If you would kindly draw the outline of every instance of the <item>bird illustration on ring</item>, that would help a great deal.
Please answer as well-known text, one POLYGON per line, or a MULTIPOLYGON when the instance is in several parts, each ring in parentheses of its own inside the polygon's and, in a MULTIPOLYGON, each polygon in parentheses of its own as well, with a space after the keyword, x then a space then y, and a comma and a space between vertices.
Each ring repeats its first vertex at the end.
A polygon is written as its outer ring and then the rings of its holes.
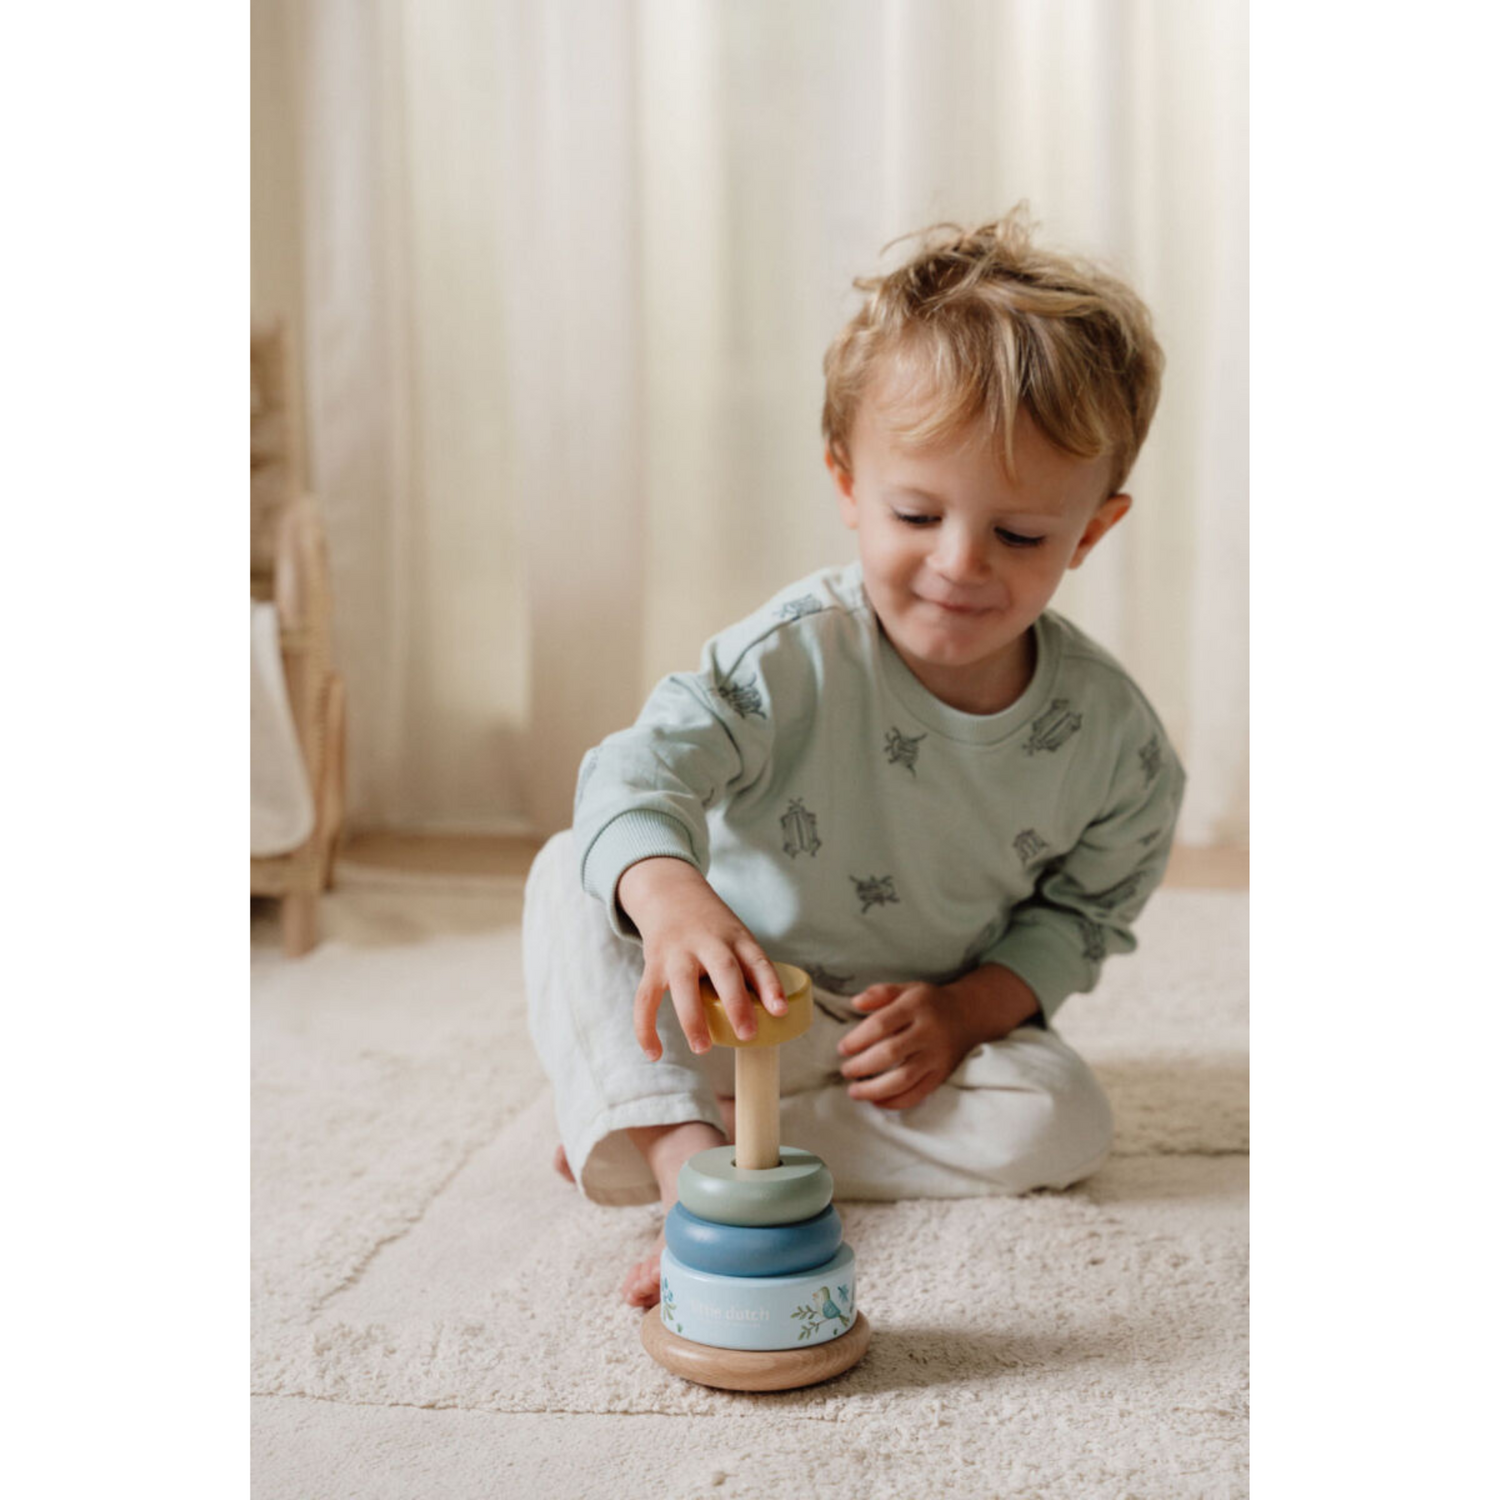
POLYGON ((837 1317, 845 1326, 849 1325, 850 1320, 830 1297, 828 1286, 823 1286, 818 1289, 817 1296, 822 1299, 822 1312, 824 1319, 831 1321, 837 1317))

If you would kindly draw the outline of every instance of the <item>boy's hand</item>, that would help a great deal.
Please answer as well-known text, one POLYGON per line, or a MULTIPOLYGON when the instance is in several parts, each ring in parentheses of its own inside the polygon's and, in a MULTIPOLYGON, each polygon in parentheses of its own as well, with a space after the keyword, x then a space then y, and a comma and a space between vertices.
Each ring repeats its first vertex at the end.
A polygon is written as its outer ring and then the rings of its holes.
POLYGON ((692 864, 678 858, 646 858, 628 868, 617 884, 617 899, 642 933, 645 969, 634 1002, 635 1035, 645 1055, 654 1062, 662 1055, 655 1019, 665 989, 669 991, 686 1040, 696 1054, 708 1051, 711 1041, 699 996, 699 974, 707 974, 737 1035, 747 1040, 755 1035, 754 1003, 746 983, 749 977, 770 1014, 785 1015, 788 1006, 777 972, 752 935, 692 864))
POLYGON ((888 1109, 907 1109, 919 1103, 947 1079, 972 1048, 965 1015, 946 988, 925 982, 873 985, 852 999, 853 1008, 871 1013, 840 1042, 838 1051, 849 1059, 840 1069, 845 1078, 860 1080, 849 1086, 848 1095, 888 1109))

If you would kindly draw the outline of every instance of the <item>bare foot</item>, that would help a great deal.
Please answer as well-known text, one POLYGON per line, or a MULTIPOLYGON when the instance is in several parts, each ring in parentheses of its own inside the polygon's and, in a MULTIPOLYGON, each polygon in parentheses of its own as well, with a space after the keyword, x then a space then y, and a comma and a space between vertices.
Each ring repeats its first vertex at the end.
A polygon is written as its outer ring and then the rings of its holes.
MULTIPOLYGON (((677 1200, 676 1185, 680 1166, 698 1151, 724 1145, 725 1133, 705 1121, 689 1121, 670 1126, 626 1127, 632 1142, 641 1152, 657 1181, 663 1210, 669 1212, 677 1200)), ((660 1300, 660 1256, 665 1247, 664 1229, 658 1235, 646 1257, 632 1265, 621 1285, 621 1295, 628 1305, 648 1309, 660 1300)))
POLYGON ((665 1245, 664 1231, 658 1235, 649 1254, 630 1268, 621 1286, 622 1297, 628 1305, 648 1309, 658 1303, 660 1296, 660 1257, 665 1245))
MULTIPOLYGON (((648 1309, 660 1301, 660 1255, 665 1246, 664 1231, 659 1234, 648 1255, 630 1268, 621 1287, 622 1297, 630 1305, 648 1309)), ((725 1121, 728 1143, 734 1143, 734 1096, 717 1095, 716 1099, 725 1121)), ((566 1172, 566 1164, 564 1160, 558 1169, 566 1172)), ((664 1194, 664 1207, 671 1207, 664 1194)), ((671 1200, 675 1202, 675 1188, 671 1200)))
POLYGON ((564 1148, 560 1143, 555 1150, 552 1164, 555 1170, 569 1183, 576 1182, 569 1166, 564 1148))

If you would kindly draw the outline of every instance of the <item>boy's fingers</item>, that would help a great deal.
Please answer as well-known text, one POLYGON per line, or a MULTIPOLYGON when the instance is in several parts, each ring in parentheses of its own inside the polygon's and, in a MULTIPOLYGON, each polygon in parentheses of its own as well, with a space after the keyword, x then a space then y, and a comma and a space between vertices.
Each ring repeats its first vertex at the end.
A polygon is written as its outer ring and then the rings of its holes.
POLYGON ((873 1101, 878 1107, 889 1110, 903 1110, 911 1108, 920 1103, 936 1089, 943 1080, 935 1071, 925 1075, 914 1085, 901 1094, 873 1101))
POLYGON ((744 944, 737 947, 736 951, 742 962, 754 978, 758 994, 769 1013, 779 1016, 786 1014, 788 1008, 783 987, 774 965, 753 941, 747 940, 744 944))
POLYGON ((885 1005, 900 991, 900 986, 889 984, 880 984, 869 987, 850 1002, 854 1008, 885 1005))
POLYGON ((686 1039, 693 1053, 702 1053, 709 1050, 711 1043, 699 996, 699 967, 696 960, 686 960, 670 966, 667 979, 674 1007, 686 1039))
POLYGON ((923 1063, 913 1062, 891 1070, 874 1079, 853 1084, 848 1091, 851 1097, 872 1102, 891 1101, 906 1094, 925 1078, 930 1069, 923 1063))
POLYGON ((838 1052, 847 1056, 856 1053, 875 1042, 895 1029, 896 1021, 886 1012, 881 1011, 865 1019, 843 1038, 838 1045, 838 1052))
POLYGON ((648 1058, 654 1062, 661 1054, 660 1040, 655 1027, 655 1020, 663 991, 661 984, 649 973, 642 981, 636 993, 634 1005, 634 1028, 637 1041, 648 1058))
POLYGON ((757 1027, 753 1000, 747 988, 738 958, 731 953, 724 957, 705 961, 705 967, 724 1008, 725 1013, 736 1035, 744 1041, 754 1037, 757 1027))
POLYGON ((899 1033, 867 1047, 858 1055, 841 1066, 841 1073, 846 1078, 866 1078, 902 1064, 910 1054, 909 1039, 899 1033))

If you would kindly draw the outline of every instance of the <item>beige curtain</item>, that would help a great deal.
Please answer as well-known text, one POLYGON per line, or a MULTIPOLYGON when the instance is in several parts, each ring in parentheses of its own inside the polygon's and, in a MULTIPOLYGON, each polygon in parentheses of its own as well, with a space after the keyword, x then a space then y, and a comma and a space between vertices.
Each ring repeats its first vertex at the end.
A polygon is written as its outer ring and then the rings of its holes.
POLYGON ((576 763, 586 746, 631 719, 659 675, 695 663, 702 640, 802 572, 853 556, 821 464, 821 352, 855 304, 850 279, 876 267, 883 243, 934 220, 992 217, 1025 197, 1048 238, 1101 257, 1133 281, 1154 307, 1170 365, 1159 419, 1132 481, 1138 508, 1062 592, 1057 604, 1127 662, 1157 705, 1193 776, 1181 836, 1198 843, 1243 839, 1247 828, 1246 12, 1243 0, 990 0, 258 0, 287 42, 256 47, 257 66, 284 69, 283 107, 295 117, 299 284, 312 472, 332 533, 340 661, 349 683, 352 817, 367 824, 549 831, 568 822, 576 763))

